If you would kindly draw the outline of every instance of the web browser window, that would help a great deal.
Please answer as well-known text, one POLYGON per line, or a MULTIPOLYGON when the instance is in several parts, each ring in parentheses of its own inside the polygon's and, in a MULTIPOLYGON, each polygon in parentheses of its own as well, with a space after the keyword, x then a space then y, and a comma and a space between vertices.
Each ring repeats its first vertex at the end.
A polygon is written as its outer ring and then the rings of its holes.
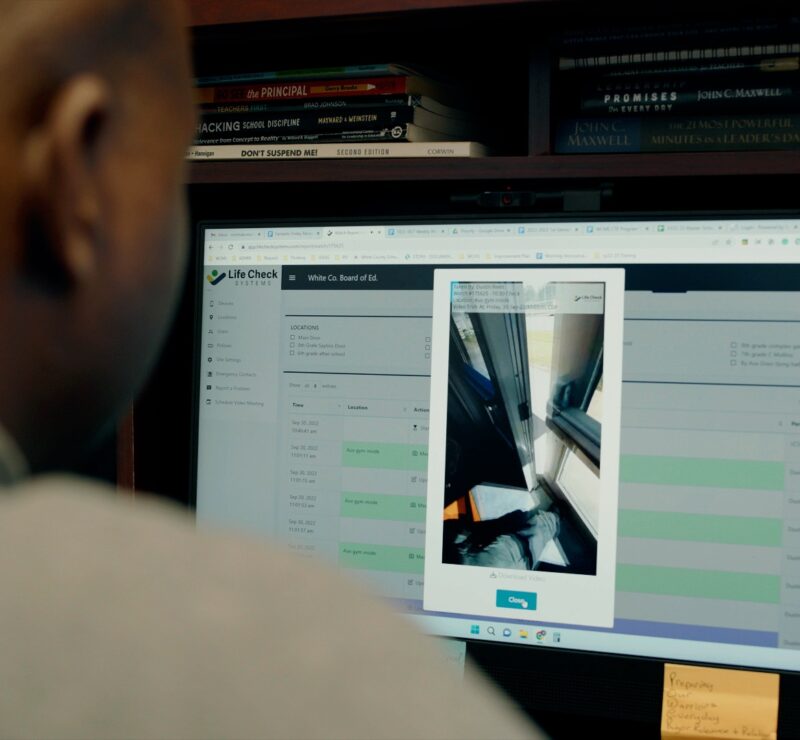
MULTIPOLYGON (((793 670, 800 640, 800 221, 796 219, 708 219, 698 220, 412 223, 209 225, 203 229, 203 282, 198 333, 197 519, 281 540, 296 554, 338 563, 435 635, 793 670), (432 397, 432 362, 443 346, 434 342, 434 285, 437 271, 490 269, 518 271, 616 268, 624 273, 620 419, 614 543, 613 618, 605 627, 526 610, 425 609, 425 568, 431 556, 443 563, 443 551, 425 551, 431 523, 450 531, 449 552, 456 558, 500 557, 496 570, 538 576, 590 572, 606 528, 596 490, 602 428, 615 407, 610 379, 592 320, 564 331, 554 313, 525 314, 524 344, 495 331, 472 310, 455 311, 446 319, 448 356, 458 358, 458 372, 447 382, 448 414, 463 415, 476 434, 431 441, 432 397), (431 511, 428 479, 431 445, 445 443, 447 488, 431 511), (504 363, 514 351, 535 382, 513 389, 504 363)), ((536 593, 535 587, 495 589, 536 593)))

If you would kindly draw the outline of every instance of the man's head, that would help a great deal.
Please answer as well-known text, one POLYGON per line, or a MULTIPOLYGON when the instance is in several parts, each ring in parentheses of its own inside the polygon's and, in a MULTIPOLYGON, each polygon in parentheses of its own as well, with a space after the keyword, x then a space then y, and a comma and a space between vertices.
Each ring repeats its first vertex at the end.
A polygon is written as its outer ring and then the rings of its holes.
POLYGON ((0 421, 18 441, 36 470, 56 466, 87 442, 128 400, 150 368, 171 316, 185 261, 182 161, 193 127, 187 46, 177 0, 6 0, 0 29, 0 74, 6 82, 0 89, 0 310, 3 341, 0 356, 0 421))

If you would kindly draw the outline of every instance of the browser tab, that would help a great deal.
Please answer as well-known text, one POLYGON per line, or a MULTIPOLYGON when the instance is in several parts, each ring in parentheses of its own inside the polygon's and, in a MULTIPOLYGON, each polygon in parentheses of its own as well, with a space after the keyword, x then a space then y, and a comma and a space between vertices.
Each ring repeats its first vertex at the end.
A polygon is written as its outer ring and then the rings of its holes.
POLYGON ((268 233, 268 238, 273 238, 277 240, 310 239, 321 239, 324 231, 320 228, 311 229, 305 228, 280 228, 268 233))

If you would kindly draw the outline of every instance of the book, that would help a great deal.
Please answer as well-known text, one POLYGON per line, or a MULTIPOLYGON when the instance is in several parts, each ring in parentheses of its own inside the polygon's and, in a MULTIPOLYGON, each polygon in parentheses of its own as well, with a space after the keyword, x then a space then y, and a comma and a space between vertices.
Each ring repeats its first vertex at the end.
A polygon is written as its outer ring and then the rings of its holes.
POLYGON ((470 499, 474 506, 477 520, 482 521, 497 519, 514 511, 530 511, 541 504, 541 499, 538 493, 522 488, 490 483, 482 483, 473 487, 469 492, 470 499))
POLYGON ((195 88, 195 103, 202 104, 242 102, 257 102, 275 100, 300 100, 308 98, 372 96, 383 95, 421 95, 433 98, 447 105, 458 106, 458 101, 463 101, 461 94, 452 87, 421 76, 403 75, 359 78, 320 79, 297 81, 255 83, 240 85, 227 85, 195 88))
POLYGON ((642 80, 602 80, 575 93, 574 107, 585 115, 661 115, 676 114, 765 111, 788 112, 800 109, 800 75, 777 75, 751 77, 726 75, 689 78, 646 78, 642 80))
POLYGON ((756 72, 760 73, 800 71, 800 56, 785 56, 752 60, 743 58, 738 60, 676 63, 674 64, 639 65, 603 70, 603 76, 607 78, 645 77, 652 76, 679 75, 684 76, 721 73, 728 72, 756 72))
POLYGON ((197 77, 194 82, 196 87, 236 84, 274 80, 299 80, 345 78, 356 77, 369 77, 417 74, 415 70, 405 65, 392 63, 374 64, 352 65, 297 69, 280 70, 197 77))
POLYGON ((386 95, 322 98, 308 98, 296 100, 249 101, 200 104, 199 109, 201 115, 223 113, 287 112, 305 110, 354 110, 399 107, 419 107, 441 116, 453 118, 464 118, 473 114, 460 109, 445 105, 428 96, 399 94, 401 95, 386 95))
POLYGON ((413 124, 404 124, 387 127, 371 128, 355 128, 347 130, 316 131, 312 132, 274 133, 231 132, 213 136, 209 135, 195 141, 196 144, 207 145, 294 143, 358 141, 407 141, 411 142, 444 141, 455 138, 438 131, 432 131, 413 124))
POLYGON ((383 130, 411 124, 457 138, 473 138, 478 132, 478 127, 465 118, 452 118, 438 115, 418 106, 396 106, 344 110, 328 109, 295 110, 276 112, 204 113, 196 125, 196 137, 198 142, 228 136, 234 137, 281 134, 310 134, 344 132, 364 130, 383 130))
POLYGON ((792 115, 687 116, 653 117, 640 116, 601 118, 566 118, 557 123, 554 140, 554 153, 583 153, 662 152, 694 151, 775 150, 800 148, 800 116, 792 115))
POLYGON ((561 32, 558 42, 561 47, 574 52, 591 49, 597 51, 618 49, 620 45, 650 47, 655 43, 678 43, 687 47, 716 45, 716 42, 730 43, 733 39, 747 39, 752 42, 759 41, 774 41, 779 35, 800 30, 800 16, 782 14, 773 16, 717 17, 710 19, 694 18, 690 21, 664 21, 618 25, 591 25, 571 28, 561 32))
POLYGON ((634 65, 645 65, 663 63, 673 63, 715 60, 726 60, 753 57, 762 57, 794 55, 800 53, 800 43, 789 42, 787 43, 748 44, 695 48, 674 48, 656 51, 640 51, 625 53, 614 52, 580 57, 560 57, 558 66, 561 71, 634 65))
POLYGON ((234 145, 228 146, 191 146, 187 153, 187 159, 197 161, 224 160, 324 159, 419 158, 483 157, 488 155, 486 147, 474 141, 450 141, 446 142, 378 142, 372 143, 358 142, 308 144, 287 144, 243 147, 234 145))

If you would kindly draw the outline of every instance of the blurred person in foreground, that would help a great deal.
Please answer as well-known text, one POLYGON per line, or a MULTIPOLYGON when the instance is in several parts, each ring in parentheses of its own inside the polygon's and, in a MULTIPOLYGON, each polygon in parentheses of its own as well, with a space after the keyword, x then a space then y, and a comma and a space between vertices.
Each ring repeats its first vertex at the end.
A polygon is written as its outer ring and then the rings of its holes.
POLYGON ((196 531, 192 518, 167 504, 125 498, 97 483, 47 474, 64 466, 116 416, 147 375, 166 332, 186 262, 181 163, 193 129, 189 66, 180 5, 173 0, 5 0, 0 28, 0 211, 0 325, 3 331, 0 384, 0 737, 138 738, 248 737, 537 737, 537 731, 490 684, 468 670, 463 685, 438 661, 436 645, 331 569, 296 561, 276 548, 228 535, 196 531))

